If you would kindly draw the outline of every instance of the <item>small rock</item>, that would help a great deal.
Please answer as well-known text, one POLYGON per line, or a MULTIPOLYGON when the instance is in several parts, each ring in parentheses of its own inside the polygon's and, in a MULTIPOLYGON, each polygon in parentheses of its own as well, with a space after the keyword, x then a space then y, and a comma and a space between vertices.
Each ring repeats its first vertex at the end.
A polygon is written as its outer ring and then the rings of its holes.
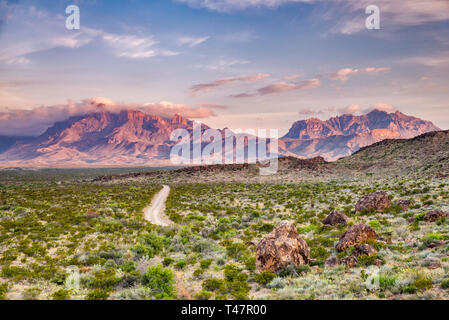
POLYGON ((358 201, 356 205, 355 210, 359 212, 363 210, 368 210, 383 211, 388 208, 390 208, 392 204, 390 199, 389 198, 387 193, 383 191, 376 191, 365 196, 358 201))
POLYGON ((339 262, 338 258, 335 256, 331 256, 333 257, 329 257, 325 262, 325 267, 333 267, 340 263, 339 262))
POLYGON ((434 211, 430 211, 423 217, 423 221, 430 222, 434 222, 440 218, 445 217, 446 217, 446 213, 440 210, 432 210, 434 211))
POLYGON ((364 224, 358 224, 349 228, 346 232, 342 234, 339 241, 336 246, 336 250, 340 252, 346 250, 352 246, 358 246, 364 241, 372 239, 376 239, 379 237, 374 230, 370 227, 364 224))
POLYGON ((401 199, 396 202, 401 208, 401 209, 405 211, 408 210, 411 204, 411 201, 409 200, 401 199))
POLYGON ((96 211, 90 210, 86 213, 86 217, 89 219, 92 219, 97 217, 101 214, 98 214, 96 211))
POLYGON ((376 266, 381 266, 382 264, 382 260, 378 259, 376 259, 375 258, 374 263, 376 266))
POLYGON ((292 222, 283 221, 270 233, 263 238, 258 244, 256 250, 257 267, 259 271, 263 271, 270 270, 275 272, 282 268, 292 264, 296 266, 310 263, 310 250, 306 242, 302 239, 299 236, 296 228, 292 222))
POLYGON ((342 264, 344 264, 351 268, 357 265, 357 258, 353 256, 349 256, 344 258, 339 262, 342 264))
POLYGON ((358 246, 357 246, 353 252, 353 256, 357 257, 361 255, 365 255, 369 256, 379 253, 373 247, 368 244, 362 244, 358 246))
POLYGON ((328 225, 334 226, 341 225, 347 225, 349 219, 348 218, 345 214, 341 213, 336 210, 331 213, 323 220, 323 224, 328 225))

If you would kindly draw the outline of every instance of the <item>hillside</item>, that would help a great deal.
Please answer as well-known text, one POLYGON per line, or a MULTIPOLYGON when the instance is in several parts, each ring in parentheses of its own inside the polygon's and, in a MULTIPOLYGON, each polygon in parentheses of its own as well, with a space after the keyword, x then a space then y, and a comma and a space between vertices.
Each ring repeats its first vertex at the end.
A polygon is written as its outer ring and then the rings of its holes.
POLYGON ((398 111, 394 113, 388 113, 384 111, 374 110, 369 113, 357 116, 355 115, 343 115, 324 121, 314 118, 306 120, 302 120, 294 123, 289 131, 281 140, 287 150, 301 157, 308 157, 323 156, 327 161, 332 161, 351 154, 363 147, 385 139, 407 139, 428 132, 441 130, 432 123, 432 122, 406 115, 398 111))

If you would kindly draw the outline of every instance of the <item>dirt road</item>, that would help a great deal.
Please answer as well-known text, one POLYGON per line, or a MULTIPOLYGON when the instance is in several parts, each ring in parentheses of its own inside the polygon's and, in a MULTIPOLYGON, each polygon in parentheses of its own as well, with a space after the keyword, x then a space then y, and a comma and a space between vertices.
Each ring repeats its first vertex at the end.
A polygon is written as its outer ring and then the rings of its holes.
POLYGON ((168 226, 172 223, 164 213, 166 200, 170 192, 170 187, 164 185, 162 190, 154 196, 151 206, 144 209, 144 218, 151 223, 156 225, 163 226, 168 226))

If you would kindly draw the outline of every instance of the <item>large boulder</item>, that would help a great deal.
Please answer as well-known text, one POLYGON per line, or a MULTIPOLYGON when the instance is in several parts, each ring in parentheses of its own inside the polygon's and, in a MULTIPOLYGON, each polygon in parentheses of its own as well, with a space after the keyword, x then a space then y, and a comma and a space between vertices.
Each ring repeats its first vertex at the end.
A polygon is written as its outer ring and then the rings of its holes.
POLYGON ((323 221, 323 224, 328 225, 334 226, 343 225, 347 225, 347 224, 349 220, 347 216, 346 215, 335 210, 336 211, 331 212, 323 221))
POLYGON ((358 224, 351 227, 345 232, 341 236, 339 241, 336 246, 336 250, 340 252, 345 251, 351 247, 355 247, 359 245, 363 242, 367 240, 373 239, 377 239, 379 237, 374 230, 370 227, 364 224, 358 224))
POLYGON ((423 217, 423 221, 430 222, 434 222, 440 218, 448 216, 448 214, 440 210, 435 210, 425 213, 427 214, 423 217))
POLYGON ((392 207, 392 203, 389 198, 387 193, 383 191, 377 191, 366 195, 357 202, 355 209, 359 212, 363 210, 368 210, 383 211, 388 208, 392 207))
POLYGON ((310 263, 310 250, 306 242, 302 239, 299 236, 296 228, 292 222, 283 221, 270 233, 263 238, 258 244, 256 249, 257 263, 257 267, 259 271, 263 271, 270 270, 275 272, 291 264, 296 266, 310 263))

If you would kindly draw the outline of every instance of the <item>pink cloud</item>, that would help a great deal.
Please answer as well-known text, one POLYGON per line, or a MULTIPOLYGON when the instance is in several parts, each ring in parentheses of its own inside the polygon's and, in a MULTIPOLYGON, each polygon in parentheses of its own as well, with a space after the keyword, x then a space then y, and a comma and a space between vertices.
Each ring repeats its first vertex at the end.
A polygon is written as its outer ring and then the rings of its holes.
POLYGON ((336 109, 338 110, 336 111, 341 114, 351 114, 351 115, 356 113, 360 113, 362 110, 361 106, 358 104, 352 104, 345 107, 336 109))
POLYGON ((238 82, 252 82, 256 81, 261 80, 270 76, 269 74, 258 74, 253 76, 237 77, 228 78, 217 80, 213 82, 200 84, 195 85, 190 88, 191 93, 194 95, 199 95, 202 93, 206 93, 215 88, 225 85, 229 83, 238 82))
POLYGON ((250 97, 258 95, 276 94, 291 91, 307 89, 311 89, 319 87, 321 85, 321 81, 315 78, 313 79, 301 81, 297 83, 283 81, 271 84, 262 88, 258 89, 256 93, 244 93, 233 95, 230 97, 239 98, 243 98, 250 97))
POLYGON ((211 109, 211 105, 194 107, 182 104, 176 104, 169 102, 163 102, 139 104, 119 104, 112 100, 105 98, 97 97, 84 100, 78 103, 73 103, 70 101, 66 104, 55 105, 51 106, 42 106, 27 110, 25 109, 17 109, 0 112, 0 135, 36 136, 42 133, 56 122, 65 120, 73 116, 78 116, 93 112, 106 111, 114 113, 118 113, 123 110, 137 110, 148 114, 160 116, 166 118, 170 118, 177 114, 189 118, 197 118, 195 119, 207 118, 215 115, 211 109))
POLYGON ((341 69, 338 71, 333 73, 329 73, 328 76, 331 80, 347 81, 350 77, 355 75, 362 74, 377 74, 390 71, 390 68, 386 67, 378 67, 380 68, 372 67, 366 67, 366 68, 359 70, 360 69, 347 68, 341 69))

